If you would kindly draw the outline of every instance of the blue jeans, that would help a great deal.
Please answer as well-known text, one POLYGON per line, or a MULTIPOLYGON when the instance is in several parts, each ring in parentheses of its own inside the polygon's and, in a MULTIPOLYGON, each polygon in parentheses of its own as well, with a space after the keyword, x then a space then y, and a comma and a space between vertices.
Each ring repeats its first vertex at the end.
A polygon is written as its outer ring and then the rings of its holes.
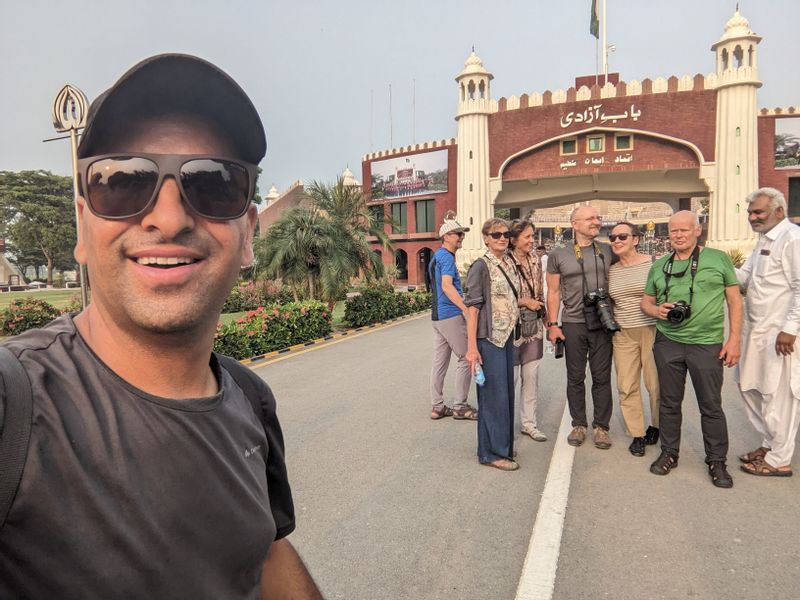
POLYGON ((514 356, 513 335, 511 335, 503 348, 499 348, 485 339, 477 339, 478 349, 483 361, 482 367, 486 378, 485 385, 476 387, 479 407, 477 429, 479 462, 488 463, 502 458, 513 460, 514 419, 514 406, 515 402, 513 370, 514 366, 514 356))

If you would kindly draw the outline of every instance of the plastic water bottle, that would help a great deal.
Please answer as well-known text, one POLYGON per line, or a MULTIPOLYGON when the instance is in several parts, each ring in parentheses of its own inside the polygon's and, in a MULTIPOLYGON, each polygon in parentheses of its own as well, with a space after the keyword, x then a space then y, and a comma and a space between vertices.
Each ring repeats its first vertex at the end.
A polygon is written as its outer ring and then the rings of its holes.
POLYGON ((483 386, 486 380, 485 375, 479 363, 475 369, 474 380, 478 386, 483 386))

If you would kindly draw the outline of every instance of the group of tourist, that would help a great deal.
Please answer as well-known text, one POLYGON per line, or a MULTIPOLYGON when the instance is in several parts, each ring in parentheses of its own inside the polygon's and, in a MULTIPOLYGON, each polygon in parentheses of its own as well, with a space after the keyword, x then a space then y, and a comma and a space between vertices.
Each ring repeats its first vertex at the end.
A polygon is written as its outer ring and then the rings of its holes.
POLYGON ((548 257, 541 248, 534 250, 534 225, 528 220, 489 219, 480 228, 487 251, 469 267, 464 292, 454 258, 468 230, 448 215, 439 233, 443 243, 431 264, 436 339, 432 377, 433 420, 447 416, 478 421, 478 462, 506 471, 518 470, 514 448, 515 378, 520 380, 520 431, 537 441, 547 441, 536 419, 538 375, 545 335, 554 346, 563 344, 567 376, 567 404, 573 424, 566 442, 575 447, 585 443, 589 426, 585 396, 586 364, 591 374, 593 443, 600 450, 612 447, 609 424, 612 413, 611 367, 613 358, 622 420, 631 438, 629 452, 638 458, 646 455, 646 446, 661 443, 661 453, 649 467, 652 474, 667 475, 678 463, 686 373, 690 375, 699 407, 707 467, 713 485, 730 489, 734 482, 727 469, 728 431, 722 404, 723 366, 737 367, 737 377, 748 417, 763 440, 758 448, 739 457, 742 471, 757 476, 790 476, 794 442, 800 421, 800 366, 792 359, 795 337, 800 326, 800 229, 788 221, 785 196, 771 188, 761 188, 748 196, 748 219, 753 230, 761 235, 754 251, 742 269, 736 269, 727 253, 698 244, 702 229, 694 212, 677 211, 668 222, 671 252, 656 260, 637 251, 643 236, 636 224, 620 221, 611 230, 608 243, 598 241, 602 221, 597 211, 589 206, 576 207, 571 216, 575 244, 555 249, 548 257), (443 383, 452 351, 459 358, 454 409, 444 405, 443 383), (471 379, 476 372, 478 410, 466 403, 471 379), (646 408, 642 390, 642 379, 650 401, 646 408), (746 308, 740 289, 746 290, 746 308))

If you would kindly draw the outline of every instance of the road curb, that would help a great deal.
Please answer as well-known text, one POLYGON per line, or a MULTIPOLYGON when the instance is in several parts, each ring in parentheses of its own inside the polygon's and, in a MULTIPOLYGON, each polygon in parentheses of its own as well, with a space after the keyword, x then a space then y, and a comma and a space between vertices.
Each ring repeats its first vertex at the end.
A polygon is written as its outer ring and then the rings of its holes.
POLYGON ((330 335, 303 343, 298 344, 282 349, 273 351, 238 361, 245 365, 255 365, 263 361, 313 346, 319 344, 346 337, 350 335, 367 331, 379 329, 387 325, 417 317, 427 312, 430 312, 430 308, 425 310, 412 313, 384 321, 379 322, 330 334, 330 335))

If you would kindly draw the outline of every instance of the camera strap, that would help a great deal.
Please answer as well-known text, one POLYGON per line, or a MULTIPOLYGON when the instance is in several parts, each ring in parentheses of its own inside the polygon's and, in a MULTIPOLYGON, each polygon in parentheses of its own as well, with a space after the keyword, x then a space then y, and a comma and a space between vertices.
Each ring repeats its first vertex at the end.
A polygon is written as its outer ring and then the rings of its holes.
MULTIPOLYGON (((584 268, 583 252, 579 244, 575 242, 574 247, 574 251, 576 259, 581 269, 582 279, 582 296, 586 295, 589 288, 584 268)), ((606 287, 604 281, 604 285, 600 285, 599 274, 597 260, 598 256, 604 265, 604 257, 601 248, 597 243, 593 241, 592 246, 594 251, 596 282, 596 288, 606 287)))
MULTIPOLYGON (((531 299, 539 300, 536 296, 534 287, 531 282, 528 278, 523 269, 521 263, 517 262, 515 257, 512 255, 515 261, 516 267, 521 279, 524 280, 530 292, 531 299)), ((530 257, 526 257, 527 262, 529 271, 532 273, 532 269, 531 264, 530 257)))
MULTIPOLYGON (((691 255, 690 272, 691 278, 689 292, 689 305, 691 306, 693 299, 693 288, 694 282, 698 268, 699 261, 700 247, 696 245, 691 255)), ((669 302, 669 283, 672 276, 674 261, 677 253, 674 250, 664 268, 665 284, 665 302, 669 302)), ((681 276, 686 272, 685 271, 679 275, 681 276)))

